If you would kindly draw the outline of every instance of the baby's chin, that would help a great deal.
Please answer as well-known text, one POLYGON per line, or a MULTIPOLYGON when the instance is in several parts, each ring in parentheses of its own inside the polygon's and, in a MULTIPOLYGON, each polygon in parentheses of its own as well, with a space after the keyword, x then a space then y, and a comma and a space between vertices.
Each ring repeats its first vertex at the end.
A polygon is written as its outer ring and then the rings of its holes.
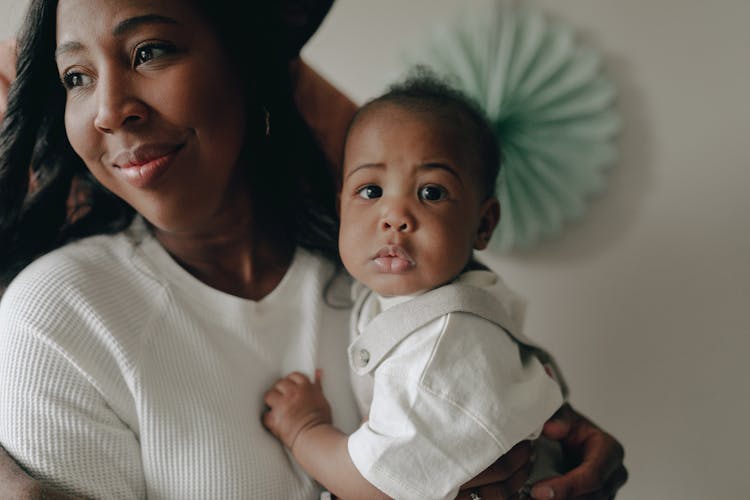
POLYGON ((418 295, 434 288, 438 287, 441 283, 413 283, 398 277, 396 275, 384 276, 382 275, 374 279, 359 280, 369 288, 384 297, 418 295))
POLYGON ((417 295, 438 287, 450 282, 460 272, 449 268, 434 269, 423 266, 412 267, 402 272, 383 272, 376 266, 348 266, 347 269, 354 278, 383 297, 417 295))

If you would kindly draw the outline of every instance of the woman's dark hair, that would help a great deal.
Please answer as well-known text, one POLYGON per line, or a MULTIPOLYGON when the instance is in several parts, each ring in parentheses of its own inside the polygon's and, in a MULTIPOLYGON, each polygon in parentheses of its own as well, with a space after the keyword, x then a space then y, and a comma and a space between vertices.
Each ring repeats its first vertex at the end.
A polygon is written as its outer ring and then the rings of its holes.
MULTIPOLYGON (((57 0, 32 0, 18 39, 17 77, 10 89, 6 114, 0 131, 0 286, 7 283, 33 259, 71 241, 91 235, 117 232, 127 227, 135 215, 133 208, 101 186, 93 177, 69 144, 64 127, 65 94, 54 60, 57 0)), ((229 55, 247 89, 247 138, 239 162, 246 166, 254 207, 254 220, 262 224, 263 233, 284 243, 298 245, 337 260, 337 220, 335 208, 335 182, 324 154, 296 108, 288 67, 289 53, 277 1, 254 2, 252 16, 238 15, 235 3, 228 0, 194 0, 193 4, 213 28, 229 55), (270 135, 266 136, 266 111, 270 117, 270 135)))
POLYGON ((407 110, 428 114, 438 120, 448 123, 459 123, 461 132, 467 141, 473 142, 479 161, 479 183, 485 197, 494 196, 501 163, 501 154, 499 140, 483 110, 469 97, 427 66, 417 65, 410 69, 404 79, 390 85, 385 93, 372 99, 359 108, 349 125, 349 129, 370 110, 384 104, 394 104, 407 110))

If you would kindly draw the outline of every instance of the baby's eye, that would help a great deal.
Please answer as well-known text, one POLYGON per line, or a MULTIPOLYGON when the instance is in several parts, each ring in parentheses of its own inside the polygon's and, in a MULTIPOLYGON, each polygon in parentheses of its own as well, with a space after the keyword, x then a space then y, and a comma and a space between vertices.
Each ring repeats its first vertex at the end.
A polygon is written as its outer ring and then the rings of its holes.
POLYGON ((171 45, 167 44, 159 44, 151 43, 149 44, 145 44, 137 48, 134 55, 133 65, 136 67, 142 64, 171 54, 175 52, 175 48, 171 45))
POLYGON ((375 185, 367 185, 360 189, 357 193, 361 198, 367 199, 371 199, 378 198, 382 196, 382 187, 375 185))
POLYGON ((426 201, 439 201, 447 197, 447 191, 443 187, 436 185, 427 185, 420 188, 419 193, 419 199, 426 201))
POLYGON ((64 73, 62 77, 62 82, 65 88, 69 90, 77 87, 81 87, 89 84, 91 80, 90 76, 83 73, 74 71, 64 73))

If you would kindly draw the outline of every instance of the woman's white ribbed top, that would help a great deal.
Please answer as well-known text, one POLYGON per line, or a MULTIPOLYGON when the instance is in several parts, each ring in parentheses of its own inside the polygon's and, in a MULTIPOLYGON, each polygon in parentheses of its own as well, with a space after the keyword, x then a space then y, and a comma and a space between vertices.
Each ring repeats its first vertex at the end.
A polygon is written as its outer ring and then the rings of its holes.
POLYGON ((136 224, 127 231, 113 236, 96 236, 66 246, 37 260, 14 280, 0 303, 0 443, 29 471, 58 488, 95 498, 252 499, 316 499, 319 489, 293 462, 278 442, 260 425, 264 391, 279 377, 295 369, 311 375, 316 367, 324 368, 324 389, 333 406, 335 423, 346 431, 353 431, 359 420, 350 388, 346 358, 349 310, 328 306, 322 294, 335 268, 323 259, 298 248, 289 271, 275 290, 260 301, 248 301, 210 288, 182 269, 141 225, 136 224))

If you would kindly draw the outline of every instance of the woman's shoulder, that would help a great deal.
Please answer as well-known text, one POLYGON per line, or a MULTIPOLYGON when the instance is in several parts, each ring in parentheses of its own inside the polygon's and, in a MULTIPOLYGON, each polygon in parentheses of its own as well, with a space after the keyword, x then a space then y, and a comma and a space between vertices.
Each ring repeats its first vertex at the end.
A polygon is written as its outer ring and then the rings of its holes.
POLYGON ((106 286, 111 280, 130 281, 135 267, 133 257, 140 242, 126 231, 112 235, 98 235, 72 242, 39 257, 19 273, 8 287, 8 293, 17 288, 39 288, 46 289, 53 285, 68 289, 89 286, 106 286))
POLYGON ((7 322, 22 323, 38 331, 54 333, 83 325, 87 326, 78 330, 89 330, 94 324, 104 328, 109 317, 128 315, 132 311, 134 327, 155 302, 154 296, 162 286, 146 273, 140 271, 135 256, 139 241, 125 232, 113 235, 102 235, 86 238, 63 246, 38 258, 17 275, 5 292, 0 303, 0 322, 7 327, 7 322))

